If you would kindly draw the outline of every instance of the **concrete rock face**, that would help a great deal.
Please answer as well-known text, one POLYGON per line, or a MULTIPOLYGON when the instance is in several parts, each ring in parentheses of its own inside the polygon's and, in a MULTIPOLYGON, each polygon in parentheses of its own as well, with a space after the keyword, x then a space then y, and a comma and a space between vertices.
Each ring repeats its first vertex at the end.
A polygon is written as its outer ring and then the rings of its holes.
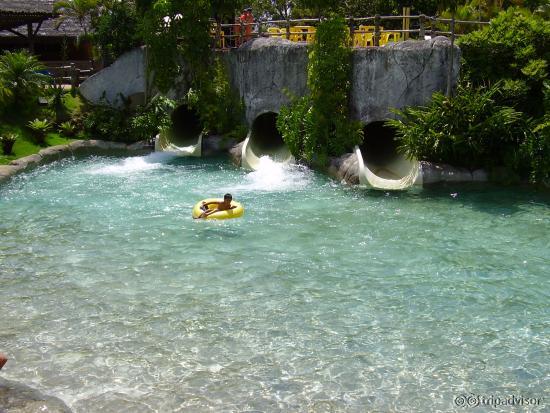
MULTIPOLYGON (((353 70, 350 106, 352 117, 366 124, 394 117, 389 109, 426 104, 434 91, 444 91, 446 87, 448 64, 450 57, 450 40, 443 37, 425 41, 409 41, 361 49, 353 49, 353 70)), ((281 107, 289 103, 289 94, 300 98, 308 92, 307 81, 308 48, 306 44, 275 38, 259 38, 247 42, 242 46, 222 55, 229 70, 231 82, 244 100, 247 121, 249 125, 262 113, 271 112, 279 113, 281 107)), ((125 54, 110 66, 86 80, 80 87, 81 94, 92 103, 100 103, 104 93, 106 103, 116 106, 123 104, 120 95, 131 97, 146 91, 144 48, 139 48, 125 54)), ((183 77, 176 81, 173 89, 167 96, 183 98, 189 86, 183 77)), ((459 71, 460 49, 455 45, 452 80, 455 84, 459 71)))
POLYGON ((145 63, 144 52, 143 48, 137 48, 124 54, 111 65, 90 77, 80 85, 79 90, 83 97, 91 103, 96 104, 104 103, 116 107, 120 107, 124 104, 121 95, 132 100, 139 100, 139 96, 144 95, 146 88, 145 63))
MULTIPOLYGON (((426 104, 431 99, 431 95, 437 91, 445 91, 447 82, 448 65, 450 61, 450 53, 451 47, 450 40, 444 37, 438 37, 425 41, 408 41, 388 44, 383 47, 359 49, 355 49, 353 55, 353 71, 351 101, 351 111, 352 117, 366 124, 376 121, 382 121, 396 116, 389 109, 426 104)), ((454 45, 452 81, 454 86, 458 77, 460 64, 460 49, 454 45)))
POLYGON ((279 113, 280 108, 290 102, 289 94, 300 97, 307 93, 307 72, 308 54, 306 45, 277 38, 258 38, 248 42, 239 48, 231 50, 227 58, 232 85, 238 90, 245 104, 247 122, 250 126, 256 117, 263 113, 270 112, 279 113))

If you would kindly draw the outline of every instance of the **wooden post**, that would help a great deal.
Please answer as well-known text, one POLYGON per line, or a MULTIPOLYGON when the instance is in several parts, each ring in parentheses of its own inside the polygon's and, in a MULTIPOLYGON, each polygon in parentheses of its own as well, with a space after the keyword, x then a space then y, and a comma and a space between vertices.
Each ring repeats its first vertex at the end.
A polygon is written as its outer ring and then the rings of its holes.
POLYGON ((408 30, 410 29, 410 12, 411 8, 407 6, 403 8, 403 22, 402 26, 403 30, 407 30, 403 33, 403 37, 404 41, 409 39, 409 34, 408 30))
POLYGON ((34 45, 35 47, 34 40, 34 35, 32 23, 27 23, 28 42, 29 48, 29 52, 33 55, 35 50, 34 45))
POLYGON ((261 16, 258 20, 258 37, 262 37, 262 19, 261 16))
POLYGON ((375 26, 373 38, 374 42, 374 46, 379 46, 380 38, 380 20, 381 22, 380 16, 381 15, 377 14, 375 16, 375 26))
POLYGON ((71 87, 73 90, 77 88, 78 86, 78 80, 79 74, 78 76, 78 71, 76 68, 75 63, 71 63, 70 66, 70 73, 71 83, 71 87))
POLYGON ((424 40, 425 38, 425 15, 421 14, 419 17, 419 38, 420 40, 424 40))
POLYGON ((288 17, 287 16, 286 23, 286 39, 289 40, 290 38, 290 22, 288 17))
POLYGON ((449 97, 451 96, 452 88, 451 83, 452 85, 452 77, 454 58, 454 51, 455 29, 455 13, 453 10, 452 14, 450 26, 451 35, 451 39, 450 60, 448 66, 447 81, 446 96, 449 97))
POLYGON ((354 31, 355 33, 354 24, 354 20, 352 16, 350 19, 350 32, 351 42, 351 46, 354 47, 354 31))

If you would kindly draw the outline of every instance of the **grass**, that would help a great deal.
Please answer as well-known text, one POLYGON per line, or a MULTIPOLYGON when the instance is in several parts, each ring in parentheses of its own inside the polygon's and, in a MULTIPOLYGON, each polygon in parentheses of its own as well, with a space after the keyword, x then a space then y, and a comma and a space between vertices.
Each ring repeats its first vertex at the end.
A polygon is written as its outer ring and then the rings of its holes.
MULTIPOLYGON (((75 140, 66 138, 55 132, 48 133, 45 141, 45 145, 40 145, 36 144, 29 130, 26 126, 27 122, 31 120, 23 117, 14 117, 8 121, 4 120, 0 120, 0 136, 4 136, 10 133, 16 134, 17 139, 12 150, 12 155, 4 155, 0 149, 0 165, 9 164, 12 160, 38 153, 42 149, 46 147, 51 146, 67 144, 75 140)), ((78 96, 74 97, 68 93, 64 95, 63 102, 68 113, 72 113, 79 110, 83 103, 78 96)), ((45 116, 35 116, 31 118, 38 117, 42 119, 45 116)))

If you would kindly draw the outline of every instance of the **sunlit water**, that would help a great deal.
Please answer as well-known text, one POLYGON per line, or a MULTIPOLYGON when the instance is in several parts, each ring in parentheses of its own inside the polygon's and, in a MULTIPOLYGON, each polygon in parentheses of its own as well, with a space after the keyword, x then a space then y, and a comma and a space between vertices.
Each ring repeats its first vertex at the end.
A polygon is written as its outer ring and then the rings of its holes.
MULTIPOLYGON (((145 157, 66 160, 21 176, 0 187, 0 349, 11 357, 1 374, 63 399, 75 412, 280 411, 310 412, 416 411, 455 411, 457 395, 547 397, 538 407, 524 407, 522 411, 541 411, 549 409, 550 316, 550 213, 548 196, 523 190, 460 186, 401 193, 388 193, 349 189, 305 168, 284 169, 268 163, 260 171, 248 173, 221 159, 176 159, 156 154, 145 157), (245 218, 221 222, 192 220, 191 209, 197 201, 229 192, 246 207, 245 218)), ((515 411, 509 407, 495 407, 494 411, 515 411)))

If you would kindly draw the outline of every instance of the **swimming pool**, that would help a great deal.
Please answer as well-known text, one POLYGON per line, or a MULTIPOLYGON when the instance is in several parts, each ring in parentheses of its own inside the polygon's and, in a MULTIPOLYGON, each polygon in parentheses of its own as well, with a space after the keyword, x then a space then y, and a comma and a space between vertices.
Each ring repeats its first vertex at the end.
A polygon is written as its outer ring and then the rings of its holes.
MULTIPOLYGON (((142 157, 94 157, 56 162, 0 186, 0 272, 2 311, 0 349, 12 358, 1 373, 4 377, 20 381, 63 399, 75 412, 278 411, 451 411, 460 395, 544 397, 549 387, 550 218, 549 197, 526 189, 479 186, 446 186, 403 193, 372 192, 346 187, 303 167, 281 168, 266 161, 265 168, 250 173, 234 167, 226 159, 174 159, 161 153, 142 157), (192 220, 191 207, 202 198, 222 196, 227 191, 245 205, 245 218, 220 222, 192 220)), ((511 411, 509 407, 495 407, 496 411, 511 411)))

